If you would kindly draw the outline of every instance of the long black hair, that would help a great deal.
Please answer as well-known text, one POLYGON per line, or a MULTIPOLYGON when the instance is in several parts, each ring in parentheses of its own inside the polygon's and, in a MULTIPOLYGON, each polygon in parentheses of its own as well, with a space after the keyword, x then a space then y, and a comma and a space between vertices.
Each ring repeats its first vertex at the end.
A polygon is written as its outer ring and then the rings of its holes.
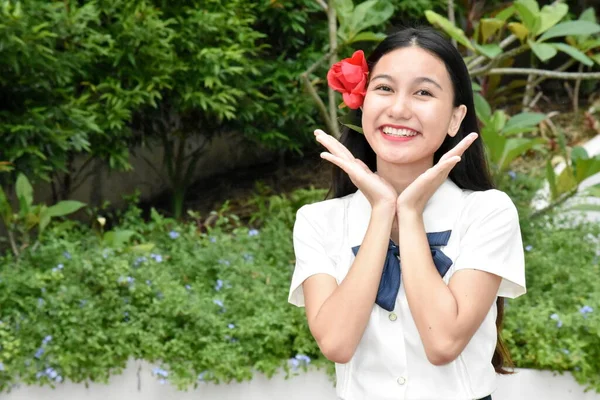
MULTIPOLYGON (((440 33, 429 27, 403 28, 386 37, 375 49, 367 59, 369 71, 373 71, 375 66, 382 56, 394 50, 406 47, 417 46, 433 54, 443 61, 453 84, 454 97, 453 106, 466 105, 467 111, 456 136, 447 135, 440 147, 434 154, 434 163, 438 162, 443 155, 454 147, 471 132, 480 132, 475 110, 470 75, 461 55, 455 47, 440 33)), ((494 188, 485 156, 482 140, 479 138, 464 152, 459 163, 450 171, 449 178, 461 189, 480 191, 494 188)), ((342 130, 340 141, 357 158, 361 159, 372 171, 376 171, 376 155, 364 135, 344 126, 342 130)), ((506 364, 511 365, 510 356, 500 337, 504 307, 504 298, 498 298, 497 305, 498 312, 496 323, 498 332, 497 345, 492 361, 497 373, 504 374, 512 373, 502 367, 506 364)), ((357 188, 343 170, 333 165, 331 186, 327 197, 339 198, 355 192, 357 188)), ((361 109, 353 110, 352 119, 360 121, 362 117, 361 109)))

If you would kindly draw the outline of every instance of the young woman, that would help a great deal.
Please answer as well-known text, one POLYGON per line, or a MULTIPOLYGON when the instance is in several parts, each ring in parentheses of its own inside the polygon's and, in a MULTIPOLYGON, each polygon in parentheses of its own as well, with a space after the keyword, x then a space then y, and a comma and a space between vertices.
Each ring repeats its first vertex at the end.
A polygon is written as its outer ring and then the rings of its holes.
POLYGON ((503 366, 506 354, 497 333, 502 317, 504 297, 514 298, 525 293, 524 256, 517 211, 509 196, 493 188, 488 172, 475 114, 470 77, 460 54, 442 35, 429 28, 407 29, 386 37, 365 62, 360 52, 334 66, 328 76, 330 85, 344 94, 344 99, 360 119, 364 134, 345 128, 340 142, 318 129, 315 139, 328 150, 320 156, 334 165, 333 198, 301 207, 297 214, 293 234, 296 263, 288 301, 298 306, 305 306, 309 327, 323 354, 336 363, 337 397, 347 400, 364 399, 456 400, 491 399, 497 373, 506 373, 503 366))

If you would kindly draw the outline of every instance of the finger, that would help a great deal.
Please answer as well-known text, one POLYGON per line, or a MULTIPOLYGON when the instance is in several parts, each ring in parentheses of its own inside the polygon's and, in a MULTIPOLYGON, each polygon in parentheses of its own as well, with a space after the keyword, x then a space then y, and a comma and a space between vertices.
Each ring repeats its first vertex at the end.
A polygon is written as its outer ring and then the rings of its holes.
POLYGON ((354 158, 353 154, 342 144, 336 139, 332 136, 327 134, 323 131, 319 129, 314 131, 317 141, 327 148, 331 153, 344 158, 348 160, 353 160, 354 158))
POLYGON ((472 132, 460 141, 456 146, 441 157, 439 161, 443 161, 448 158, 455 156, 462 156, 468 147, 470 147, 478 137, 478 133, 472 132))
POLYGON ((346 160, 333 154, 326 152, 321 152, 320 155, 321 158, 326 160, 334 164, 343 170, 350 175, 349 166, 349 162, 346 160))
POLYGON ((361 160, 357 158, 355 158, 355 162, 359 164, 364 170, 368 172, 372 172, 370 168, 361 160))

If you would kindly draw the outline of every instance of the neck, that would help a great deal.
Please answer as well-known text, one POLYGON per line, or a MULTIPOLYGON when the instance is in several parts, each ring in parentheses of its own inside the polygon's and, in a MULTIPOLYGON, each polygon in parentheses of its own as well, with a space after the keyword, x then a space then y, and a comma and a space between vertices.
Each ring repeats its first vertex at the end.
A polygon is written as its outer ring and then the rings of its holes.
POLYGON ((408 164, 395 164, 384 161, 377 157, 377 175, 379 175, 393 186, 398 194, 402 193, 410 184, 433 165, 433 161, 431 158, 427 158, 408 164))

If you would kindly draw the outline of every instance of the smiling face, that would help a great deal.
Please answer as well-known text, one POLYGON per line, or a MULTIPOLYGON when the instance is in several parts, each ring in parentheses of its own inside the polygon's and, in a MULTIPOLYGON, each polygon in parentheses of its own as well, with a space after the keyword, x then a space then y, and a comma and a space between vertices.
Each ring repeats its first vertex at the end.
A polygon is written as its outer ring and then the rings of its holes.
POLYGON ((419 47, 413 46, 391 51, 380 58, 370 75, 370 79, 363 105, 362 125, 366 139, 376 154, 379 163, 406 164, 423 163, 430 167, 433 163, 433 155, 443 142, 447 135, 455 136, 466 113, 466 106, 453 107, 454 92, 451 79, 443 61, 429 52, 419 47))

